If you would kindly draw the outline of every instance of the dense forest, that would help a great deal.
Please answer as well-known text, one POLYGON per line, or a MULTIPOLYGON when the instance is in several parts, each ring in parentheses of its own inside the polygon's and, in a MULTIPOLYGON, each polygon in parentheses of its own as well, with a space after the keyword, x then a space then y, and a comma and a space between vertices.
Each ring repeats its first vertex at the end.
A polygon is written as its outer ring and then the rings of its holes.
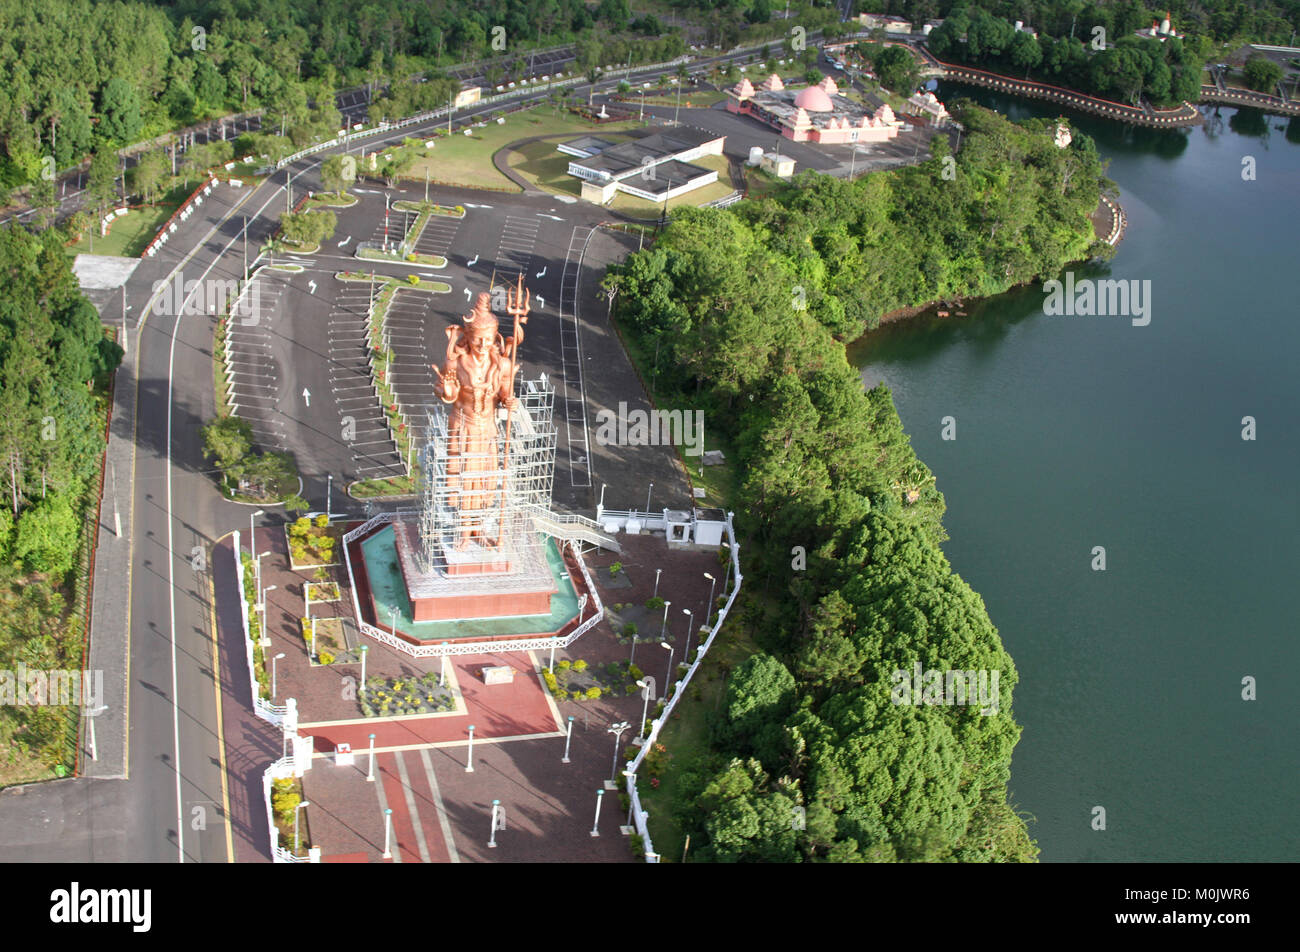
POLYGON ((1080 133, 1066 150, 1053 145, 1050 123, 1034 120, 1018 125, 974 106, 954 104, 969 132, 954 163, 941 145, 923 166, 846 181, 805 173, 786 191, 724 211, 679 209, 657 242, 611 270, 606 283, 619 289, 619 322, 643 344, 653 339, 661 349, 658 381, 668 380, 666 401, 696 401, 727 446, 741 485, 729 505, 744 516, 747 585, 740 622, 762 650, 731 671, 722 707, 711 726, 712 754, 683 778, 679 817, 697 861, 1033 860, 1037 851, 1006 797, 1010 760, 1019 732, 1010 709, 1016 673, 978 594, 955 575, 941 550, 943 498, 909 444, 887 389, 865 390, 841 343, 876 325, 883 312, 950 294, 989 294, 1034 277, 1048 275, 1094 248, 1089 219, 1105 182, 1093 143, 1080 133), (919 706, 891 703, 892 674, 918 662, 927 670, 1000 671, 996 714, 972 706, 919 706), (794 808, 803 809, 804 830, 790 823, 794 808))
MULTIPOLYGON (((13 670, 20 661, 33 669, 81 669, 81 618, 70 610, 72 583, 84 539, 85 508, 93 502, 104 440, 104 412, 102 384, 121 360, 121 349, 104 336, 98 313, 81 293, 63 248, 64 236, 54 228, 36 236, 20 228, 0 229, 0 402, 0 611, 7 621, 0 629, 0 669, 13 670)), ((32 752, 47 764, 64 760, 69 726, 66 709, 0 705, 0 750, 11 760, 32 752)))
MULTIPOLYGON (((1291 44, 1295 32, 1300 31, 1300 2, 1296 0, 1157 0, 1152 4, 1131 0, 1116 0, 1112 2, 1076 0, 986 0, 980 4, 993 15, 1011 21, 1017 20, 1053 36, 1091 36, 1092 26, 1101 25, 1109 38, 1122 36, 1150 25, 1169 11, 1173 25, 1179 34, 1191 34, 1234 45, 1244 42, 1291 44)), ((951 11, 967 5, 967 0, 857 0, 855 10, 899 15, 916 24, 949 15, 951 11)))
POLYGON ((939 58, 1034 78, 1135 105, 1143 98, 1160 107, 1199 99, 1202 75, 1204 43, 1176 38, 1162 40, 1138 37, 1122 25, 1124 32, 1104 34, 1111 47, 1093 51, 1091 27, 1074 38, 1040 33, 1038 37, 1015 30, 1013 22, 992 16, 979 7, 955 8, 929 38, 928 47, 939 58))

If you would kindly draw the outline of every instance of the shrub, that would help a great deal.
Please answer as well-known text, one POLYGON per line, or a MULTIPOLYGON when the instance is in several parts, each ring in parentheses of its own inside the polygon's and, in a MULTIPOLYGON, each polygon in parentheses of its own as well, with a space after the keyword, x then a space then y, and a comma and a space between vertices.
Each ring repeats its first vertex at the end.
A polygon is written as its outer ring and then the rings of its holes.
POLYGON ((556 668, 559 671, 568 671, 572 666, 570 661, 566 660, 562 660, 557 663, 556 668))
POLYGON ((328 516, 322 513, 315 518, 314 523, 317 528, 324 529, 328 527, 329 521, 328 516))
POLYGON ((576 672, 581 672, 587 670, 589 664, 584 660, 580 659, 572 662, 572 670, 576 672))
POLYGON ((418 285, 420 280, 419 276, 412 274, 407 277, 408 284, 414 287, 418 285))
POLYGON ((609 573, 611 577, 616 577, 623 569, 621 561, 612 563, 609 567, 609 573))
POLYGON ((666 603, 662 597, 654 596, 646 601, 645 606, 648 610, 655 610, 662 609, 666 603))
POLYGON ((628 668, 628 675, 633 681, 644 678, 644 672, 636 664, 630 664, 628 668))
POLYGON ((334 655, 327 651, 322 651, 318 653, 321 664, 328 665, 332 665, 336 660, 334 655))
POLYGON ((627 637, 634 637, 637 635, 638 629, 635 623, 629 622, 623 626, 622 634, 627 637))
POLYGON ((602 694, 601 688, 597 686, 594 686, 587 689, 585 693, 586 700, 594 700, 600 698, 602 694))
POLYGON ((580 690, 573 690, 570 695, 571 699, 575 701, 581 701, 584 697, 584 693, 580 690))

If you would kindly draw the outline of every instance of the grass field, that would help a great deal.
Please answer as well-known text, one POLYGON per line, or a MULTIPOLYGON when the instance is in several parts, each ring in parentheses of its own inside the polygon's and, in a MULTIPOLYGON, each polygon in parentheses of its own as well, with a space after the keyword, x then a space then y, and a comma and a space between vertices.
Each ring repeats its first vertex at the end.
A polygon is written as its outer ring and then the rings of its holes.
POLYGON ((161 227, 179 206, 179 201, 130 209, 126 215, 114 220, 108 236, 100 238, 98 221, 93 224, 90 231, 80 241, 68 246, 67 250, 70 255, 89 253, 100 255, 130 257, 139 257, 161 227))
POLYGON ((511 114, 500 124, 491 119, 483 128, 474 128, 469 136, 459 132, 449 136, 440 136, 427 154, 417 160, 405 179, 423 182, 427 170, 430 181, 474 188, 487 188, 517 192, 521 189, 498 171, 493 164, 492 156, 504 146, 520 139, 538 135, 558 138, 631 127, 638 124, 594 124, 564 111, 557 111, 549 107, 541 107, 524 112, 511 114))

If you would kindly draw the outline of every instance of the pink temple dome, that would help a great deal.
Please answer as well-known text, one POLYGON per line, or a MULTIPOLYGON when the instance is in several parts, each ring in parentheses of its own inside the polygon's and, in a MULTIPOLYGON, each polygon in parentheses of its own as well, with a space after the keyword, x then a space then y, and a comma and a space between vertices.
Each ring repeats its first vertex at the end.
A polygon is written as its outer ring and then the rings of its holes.
POLYGON ((811 86, 799 92, 794 101, 795 106, 811 112, 832 112, 834 107, 827 92, 818 86, 811 86))
POLYGON ((818 86, 824 90, 829 95, 833 95, 838 94, 838 87, 834 81, 830 76, 825 76, 818 86))
POLYGON ((736 86, 734 92, 741 99, 753 97, 755 93, 753 86, 748 78, 743 78, 740 83, 736 86))

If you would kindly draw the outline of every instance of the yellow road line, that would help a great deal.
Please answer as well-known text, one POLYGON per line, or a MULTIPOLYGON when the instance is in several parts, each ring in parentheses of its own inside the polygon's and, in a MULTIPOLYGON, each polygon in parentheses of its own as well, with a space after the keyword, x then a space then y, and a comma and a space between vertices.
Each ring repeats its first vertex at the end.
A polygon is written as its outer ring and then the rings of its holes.
POLYGON ((215 609, 215 592, 214 583, 216 547, 224 539, 233 533, 227 533, 213 542, 208 574, 210 615, 212 636, 213 679, 216 702, 218 747, 222 794, 222 803, 225 822, 227 853, 227 861, 234 864, 233 840, 225 750, 222 697, 219 664, 219 645, 217 621, 215 609))

